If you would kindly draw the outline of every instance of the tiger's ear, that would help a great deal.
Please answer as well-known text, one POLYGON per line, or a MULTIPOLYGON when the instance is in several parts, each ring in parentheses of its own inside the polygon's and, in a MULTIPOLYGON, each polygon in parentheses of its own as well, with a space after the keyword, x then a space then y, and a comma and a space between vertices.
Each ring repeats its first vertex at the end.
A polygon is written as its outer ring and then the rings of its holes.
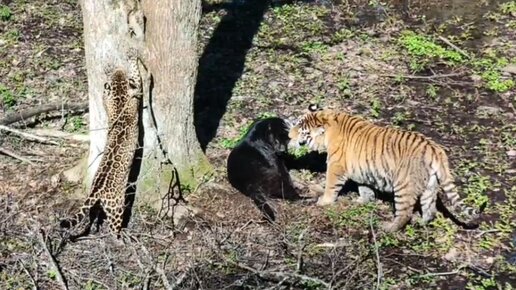
POLYGON ((308 107, 308 111, 310 112, 314 112, 322 110, 323 109, 318 106, 320 105, 314 104, 310 104, 308 107))

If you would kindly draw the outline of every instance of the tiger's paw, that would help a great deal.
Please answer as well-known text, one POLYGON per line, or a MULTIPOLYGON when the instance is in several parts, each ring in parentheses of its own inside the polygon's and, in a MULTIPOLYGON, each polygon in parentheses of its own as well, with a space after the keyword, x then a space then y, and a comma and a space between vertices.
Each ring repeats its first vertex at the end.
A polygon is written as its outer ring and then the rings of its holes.
POLYGON ((373 201, 375 199, 373 198, 372 198, 364 196, 360 196, 354 200, 357 204, 366 204, 373 201))
POLYGON ((398 229, 399 231, 399 225, 397 223, 393 222, 383 222, 381 225, 382 230, 387 233, 392 233, 397 231, 398 229))
POLYGON ((318 198, 317 205, 320 206, 324 206, 329 205, 335 203, 336 199, 337 198, 331 197, 325 197, 324 195, 318 198))

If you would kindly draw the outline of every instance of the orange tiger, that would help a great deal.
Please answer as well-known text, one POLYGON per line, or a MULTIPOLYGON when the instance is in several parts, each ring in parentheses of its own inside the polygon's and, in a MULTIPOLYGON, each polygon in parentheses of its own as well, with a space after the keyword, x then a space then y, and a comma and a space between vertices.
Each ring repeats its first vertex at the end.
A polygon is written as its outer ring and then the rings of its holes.
POLYGON ((292 143, 305 144, 312 150, 328 152, 325 193, 316 201, 319 206, 327 205, 335 202, 341 185, 350 179, 363 186, 359 190, 360 200, 368 200, 371 196, 371 190, 362 190, 364 185, 381 191, 394 193, 395 216, 393 221, 384 223, 382 227, 387 232, 398 231, 410 221, 417 199, 420 198, 422 213, 422 223, 427 223, 435 217, 437 196, 439 188, 443 189, 452 206, 450 210, 454 215, 464 214, 471 220, 476 218, 485 208, 486 202, 478 210, 465 206, 457 193, 453 177, 450 171, 448 158, 442 146, 420 133, 410 132, 388 127, 381 127, 361 118, 344 113, 320 109, 315 105, 310 105, 309 110, 289 132, 292 143))

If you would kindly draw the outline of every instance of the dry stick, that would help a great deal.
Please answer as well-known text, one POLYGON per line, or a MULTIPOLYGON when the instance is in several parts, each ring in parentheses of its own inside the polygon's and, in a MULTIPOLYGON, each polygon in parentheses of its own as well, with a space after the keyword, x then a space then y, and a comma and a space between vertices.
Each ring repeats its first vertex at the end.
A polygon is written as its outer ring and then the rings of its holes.
POLYGON ((37 282, 35 280, 33 276, 32 276, 27 268, 23 262, 24 261, 19 260, 18 261, 21 265, 24 271, 27 275, 31 281, 33 286, 32 288, 33 290, 37 290, 38 288, 37 282))
POLYGON ((305 228, 300 234, 298 238, 298 243, 300 246, 297 263, 296 269, 296 273, 300 273, 302 271, 303 263, 303 253, 306 246, 303 239, 306 232, 307 232, 308 228, 305 228))
POLYGON ((380 259, 378 248, 377 239, 376 241, 376 236, 373 225, 373 218, 371 213, 370 218, 370 226, 372 234, 374 245, 376 257, 377 269, 377 282, 376 289, 379 289, 381 281, 382 275, 383 277, 382 270, 382 265, 380 259))
POLYGON ((379 74, 379 76, 386 77, 402 78, 411 79, 428 79, 445 78, 463 75, 463 73, 449 73, 451 74, 446 74, 434 75, 426 76, 406 75, 386 74, 379 74))
POLYGON ((452 48, 467 58, 469 58, 469 55, 463 50, 458 47, 452 43, 451 42, 451 41, 446 38, 442 36, 438 36, 439 39, 452 48))
POLYGON ((57 142, 49 140, 40 136, 35 135, 23 132, 19 130, 15 129, 2 125, 0 125, 0 131, 3 130, 20 136, 28 140, 35 141, 42 143, 44 143, 54 145, 59 145, 57 142))
POLYGON ((176 287, 177 287, 183 282, 186 277, 188 272, 186 272, 182 273, 179 277, 179 279, 178 277, 172 286, 171 284, 171 289, 176 289, 176 287))
POLYGON ((161 266, 157 266, 156 265, 155 270, 161 277, 162 282, 165 289, 170 290, 172 290, 173 289, 169 282, 167 276, 166 278, 166 274, 161 266))
POLYGON ((46 253, 49 258, 50 263, 56 273, 56 276, 57 280, 60 284, 62 289, 68 290, 67 282, 62 274, 58 265, 54 257, 49 250, 46 244, 44 236, 43 231, 42 229, 39 229, 38 238, 39 242, 43 248, 44 252, 46 253))
POLYGON ((35 165, 32 161, 13 152, 9 150, 2 147, 0 147, 0 153, 11 157, 19 160, 23 162, 29 163, 31 165, 35 165))
POLYGON ((69 103, 55 103, 39 106, 36 108, 32 108, 21 112, 17 112, 9 114, 4 118, 0 121, 0 125, 7 125, 21 121, 22 121, 37 115, 54 111, 67 110, 76 111, 80 111, 78 110, 84 111, 88 110, 88 102, 84 102, 82 103, 73 104, 69 103))
POLYGON ((328 289, 331 289, 330 284, 320 279, 300 274, 277 271, 261 271, 240 263, 232 261, 224 256, 224 259, 229 263, 242 269, 246 270, 266 279, 270 277, 266 276, 275 276, 282 279, 289 278, 295 278, 299 280, 308 281, 314 282, 322 285, 328 289))

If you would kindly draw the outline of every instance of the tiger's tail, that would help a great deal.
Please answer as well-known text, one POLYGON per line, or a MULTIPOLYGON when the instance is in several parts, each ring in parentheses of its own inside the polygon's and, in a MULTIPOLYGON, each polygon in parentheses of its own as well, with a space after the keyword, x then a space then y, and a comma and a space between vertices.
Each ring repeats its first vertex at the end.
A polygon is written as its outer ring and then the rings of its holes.
POLYGON ((460 197, 458 193, 456 185, 455 185, 453 176, 450 171, 448 164, 447 157, 441 164, 440 168, 437 172, 438 181, 443 191, 452 207, 447 209, 461 222, 469 227, 478 227, 478 223, 476 221, 487 205, 487 201, 481 204, 479 208, 474 208, 466 205, 460 197))

